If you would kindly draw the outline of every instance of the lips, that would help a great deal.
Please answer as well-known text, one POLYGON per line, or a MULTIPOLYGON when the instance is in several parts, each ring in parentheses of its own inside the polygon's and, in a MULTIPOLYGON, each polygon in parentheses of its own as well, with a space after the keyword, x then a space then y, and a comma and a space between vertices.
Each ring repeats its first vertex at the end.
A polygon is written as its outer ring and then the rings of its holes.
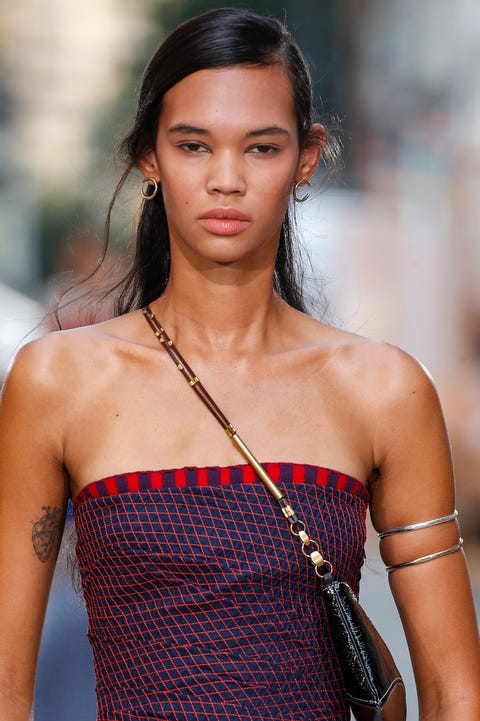
POLYGON ((229 208, 216 208, 204 213, 199 219, 200 224, 207 230, 213 234, 218 235, 234 235, 245 229, 250 223, 250 219, 243 213, 235 209, 229 208))
POLYGON ((224 208, 220 207, 211 210, 205 213, 201 217, 201 219, 240 220, 245 221, 249 220, 248 216, 235 209, 231 208, 224 208))

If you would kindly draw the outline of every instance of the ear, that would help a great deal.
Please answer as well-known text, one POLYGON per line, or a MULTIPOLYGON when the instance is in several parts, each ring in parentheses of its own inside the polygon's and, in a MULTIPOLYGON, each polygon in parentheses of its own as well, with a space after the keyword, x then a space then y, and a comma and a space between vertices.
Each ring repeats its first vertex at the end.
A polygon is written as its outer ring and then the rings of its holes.
POLYGON ((326 132, 324 126, 319 123, 315 123, 311 127, 300 153, 299 161, 297 166, 296 177, 297 180, 304 179, 308 179, 313 175, 319 164, 326 144, 326 132))
POLYGON ((153 178, 159 182, 160 182, 160 174, 157 157, 154 150, 148 150, 143 153, 140 157, 138 161, 137 166, 140 171, 145 178, 153 178))

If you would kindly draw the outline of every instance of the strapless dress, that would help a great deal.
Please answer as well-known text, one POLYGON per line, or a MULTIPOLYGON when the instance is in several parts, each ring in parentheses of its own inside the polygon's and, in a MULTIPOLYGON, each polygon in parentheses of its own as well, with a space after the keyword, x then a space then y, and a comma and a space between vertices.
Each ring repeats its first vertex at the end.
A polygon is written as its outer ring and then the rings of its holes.
MULTIPOLYGON (((347 721, 349 716, 342 679, 323 612, 318 580, 278 508, 248 464, 226 467, 188 468, 120 474, 88 484, 74 499, 78 559, 89 620, 88 636, 93 649, 97 688, 97 721, 347 721)), ((368 493, 364 485, 346 474, 316 466, 288 463, 265 463, 265 468, 293 505, 337 573, 357 592, 364 558, 365 526, 368 493)))

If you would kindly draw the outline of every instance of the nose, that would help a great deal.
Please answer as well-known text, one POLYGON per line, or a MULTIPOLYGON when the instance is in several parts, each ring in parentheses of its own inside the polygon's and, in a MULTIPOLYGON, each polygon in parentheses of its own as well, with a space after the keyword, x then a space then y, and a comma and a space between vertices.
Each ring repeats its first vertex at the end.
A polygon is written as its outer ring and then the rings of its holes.
POLYGON ((207 187, 208 192, 212 194, 228 195, 235 194, 244 194, 246 190, 246 182, 243 164, 233 151, 225 151, 213 157, 210 163, 207 187))

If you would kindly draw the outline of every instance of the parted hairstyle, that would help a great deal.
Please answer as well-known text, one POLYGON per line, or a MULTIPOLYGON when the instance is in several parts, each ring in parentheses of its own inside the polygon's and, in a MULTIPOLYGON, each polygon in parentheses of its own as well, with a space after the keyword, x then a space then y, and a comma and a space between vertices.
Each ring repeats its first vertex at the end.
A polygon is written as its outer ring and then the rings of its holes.
MULTIPOLYGON (((105 249, 108 245, 111 214, 115 201, 130 173, 137 166, 142 155, 155 147, 158 122, 165 93, 177 83, 192 73, 205 69, 240 65, 261 67, 280 63, 292 84, 300 148, 313 141, 311 131, 314 120, 312 84, 308 66, 299 48, 284 25, 274 18, 261 16, 247 10, 226 8, 209 11, 178 26, 162 43, 151 58, 143 75, 134 123, 121 142, 120 153, 125 163, 124 171, 115 190, 108 209, 105 231, 105 249)), ((116 287, 118 292, 114 312, 119 315, 146 305, 163 293, 168 281, 170 269, 170 247, 167 219, 162 195, 160 191, 154 199, 143 203, 136 231, 134 251, 130 268, 116 287)), ((300 310, 306 310, 302 286, 302 269, 296 258, 299 249, 295 246, 291 222, 288 211, 282 225, 274 272, 274 290, 292 306, 300 310)), ((336 150, 334 146, 326 152, 326 164, 335 165, 336 150)))

